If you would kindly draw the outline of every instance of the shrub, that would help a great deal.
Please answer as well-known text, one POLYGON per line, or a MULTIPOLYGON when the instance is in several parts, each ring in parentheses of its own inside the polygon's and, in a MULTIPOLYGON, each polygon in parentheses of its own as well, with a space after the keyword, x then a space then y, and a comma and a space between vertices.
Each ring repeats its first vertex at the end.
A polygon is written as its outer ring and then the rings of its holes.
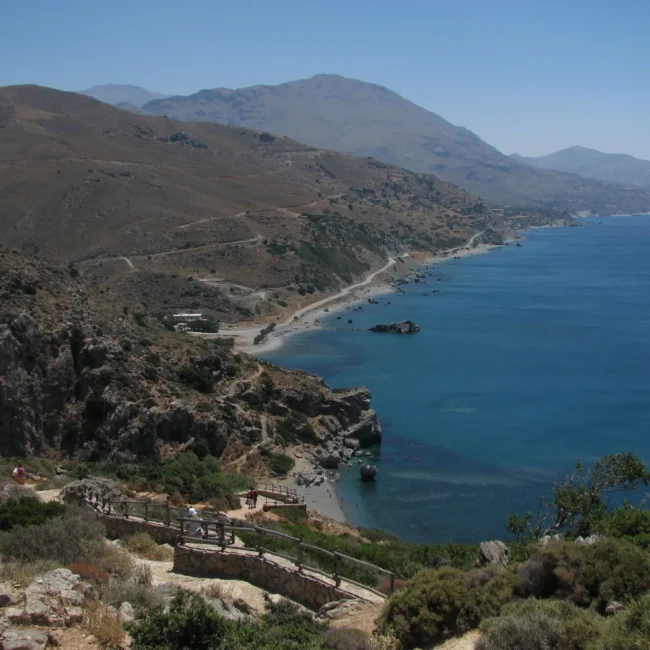
POLYGON ((478 578, 454 568, 445 568, 438 570, 423 570, 414 577, 403 590, 396 592, 390 599, 383 613, 383 627, 392 630, 406 644, 432 644, 454 635, 465 632, 477 626, 483 617, 497 615, 503 606, 512 599, 517 577, 507 570, 493 577, 485 576, 478 578))
POLYGON ((63 565, 84 559, 84 547, 89 541, 101 539, 105 534, 105 528, 91 514, 80 510, 67 507, 64 516, 52 518, 39 525, 21 526, 14 527, 10 533, 3 533, 0 537, 0 552, 6 557, 28 561, 33 561, 39 559, 48 559, 56 561, 63 565))
POLYGON ((131 627, 132 650, 159 650, 163 648, 170 650, 184 650, 189 647, 195 650, 210 650, 219 647, 229 624, 198 595, 179 590, 174 597, 167 612, 161 607, 154 608, 143 621, 131 627))
POLYGON ((600 637, 605 624, 603 619, 594 612, 582 609, 567 601, 531 599, 504 607, 499 617, 487 619, 481 626, 483 634, 477 645, 475 650, 518 650, 523 647, 529 650, 584 650, 600 637))
POLYGON ((646 549, 650 544, 650 511, 634 507, 627 503, 624 505, 607 513, 596 527, 599 531, 609 537, 621 538, 626 539, 646 549))
POLYGON ((202 367, 197 367, 189 365, 184 365, 178 372, 178 377, 181 382, 198 391, 204 393, 209 393, 213 390, 214 382, 213 374, 208 368, 202 367))
POLYGON ((274 454, 270 457, 269 464, 269 468, 274 474, 286 475, 295 465, 295 461, 290 457, 284 454, 274 454))
POLYGON ((153 589, 150 583, 152 577, 141 574, 127 580, 119 580, 113 579, 107 584, 101 585, 99 591, 100 599, 107 604, 118 607, 123 602, 129 602, 134 608, 136 615, 140 616, 148 612, 154 608, 164 605, 164 600, 163 596, 153 589))
POLYGON ((10 499, 0 505, 0 531, 7 531, 16 526, 38 525, 42 524, 48 519, 53 517, 60 516, 64 513, 65 508, 62 504, 55 502, 44 503, 32 496, 22 496, 18 498, 10 499))
POLYGON ((337 650, 374 650, 374 646, 371 642, 368 634, 358 629, 342 628, 341 629, 329 628, 323 636, 323 647, 328 649, 337 650))
POLYGON ((83 625, 99 642, 102 646, 110 648, 121 648, 125 636, 125 632, 120 614, 115 611, 110 609, 100 602, 93 602, 91 601, 85 611, 83 625))
POLYGON ((155 541, 148 533, 140 533, 127 540, 126 547, 129 551, 140 557, 156 561, 169 561, 173 559, 173 550, 167 545, 158 545, 155 541))
POLYGON ((26 587, 33 582, 36 577, 54 569, 60 568, 61 564, 53 560, 46 560, 40 559, 30 562, 26 562, 17 560, 7 561, 0 563, 0 582, 11 582, 15 583, 21 587, 26 587))
POLYGON ((629 604, 625 609, 614 616, 610 621, 600 640, 594 647, 598 650, 644 650, 650 647, 650 594, 646 594, 639 599, 629 604))
POLYGON ((577 545, 573 543, 552 544, 533 553, 530 560, 517 570, 522 580, 518 589, 521 595, 528 596, 567 598, 582 606, 594 605, 602 612, 609 600, 629 600, 650 589, 650 558, 646 552, 629 542, 622 540, 608 539, 592 545, 577 545))

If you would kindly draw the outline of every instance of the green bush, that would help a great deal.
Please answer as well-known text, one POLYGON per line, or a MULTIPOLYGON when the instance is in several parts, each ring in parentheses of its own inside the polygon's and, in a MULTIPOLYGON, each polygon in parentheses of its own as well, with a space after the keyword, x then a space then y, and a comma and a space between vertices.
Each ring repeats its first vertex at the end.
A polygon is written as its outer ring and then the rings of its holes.
POLYGON ((0 505, 0 531, 8 531, 17 526, 40 525, 50 518, 63 515, 65 508, 62 504, 55 502, 43 503, 34 497, 23 496, 16 499, 11 499, 0 505))
POLYGON ((610 600, 626 601, 642 594, 650 589, 650 556, 640 548, 624 540, 607 539, 593 545, 578 545, 570 542, 550 545, 534 552, 528 562, 520 566, 518 570, 521 582, 518 592, 524 596, 566 598, 583 607, 594 605, 602 612, 610 600))
POLYGON ((323 637, 323 647, 328 649, 337 650, 374 650, 374 646, 372 643, 368 634, 358 629, 342 628, 338 629, 332 628, 326 631, 323 637))
POLYGON ((269 468, 274 474, 286 475, 295 465, 295 461, 290 457, 284 454, 272 454, 269 460, 269 468))
POLYGON ((491 578, 487 576, 485 584, 471 580, 473 575, 454 568, 444 568, 440 570, 423 570, 414 577, 403 590, 396 592, 390 599, 383 613, 383 625, 391 630, 407 645, 432 644, 477 627, 483 617, 498 615, 502 607, 513 598, 513 589, 518 578, 508 571, 504 571, 491 578))
POLYGON ((285 601, 270 606, 269 610, 259 621, 238 623, 224 619, 199 595, 178 590, 167 612, 161 607, 153 608, 144 620, 131 626, 132 650, 254 650, 322 650, 321 638, 324 627, 314 622, 311 616, 298 610, 295 606, 285 601))
POLYGON ((185 452, 164 463, 157 463, 153 459, 138 463, 88 463, 75 465, 70 468, 70 475, 76 478, 83 478, 88 475, 107 476, 125 482, 139 482, 143 489, 171 494, 179 493, 189 501, 196 502, 216 498, 231 500, 233 495, 250 486, 251 482, 249 477, 238 474, 221 472, 219 460, 210 454, 200 458, 194 452, 185 452))
POLYGON ((189 365, 185 365, 180 368, 178 372, 178 377, 180 382, 202 393, 208 393, 212 392, 214 385, 214 378, 211 370, 205 367, 197 367, 189 365))
POLYGON ((488 619, 481 624, 482 635, 475 650, 519 650, 524 647, 528 650, 585 650, 598 640, 605 626, 605 620, 591 610, 584 610, 567 601, 531 599, 504 607, 499 617, 488 619))
POLYGON ((634 507, 627 502, 624 505, 607 513, 596 527, 598 531, 609 537, 621 538, 632 542, 644 548, 650 547, 650 511, 634 507))
POLYGON ((58 517, 53 517, 38 525, 18 526, 13 527, 10 532, 5 532, 0 535, 0 553, 6 558, 18 559, 29 562, 41 559, 55 560, 63 565, 86 560, 85 551, 88 543, 105 537, 105 528, 90 513, 77 509, 66 507, 65 515, 58 517))
POLYGON ((219 648, 229 624, 198 595, 179 590, 174 597, 168 612, 161 607, 154 607, 143 621, 131 627, 132 650, 185 650, 190 648, 194 650, 212 650, 219 648))

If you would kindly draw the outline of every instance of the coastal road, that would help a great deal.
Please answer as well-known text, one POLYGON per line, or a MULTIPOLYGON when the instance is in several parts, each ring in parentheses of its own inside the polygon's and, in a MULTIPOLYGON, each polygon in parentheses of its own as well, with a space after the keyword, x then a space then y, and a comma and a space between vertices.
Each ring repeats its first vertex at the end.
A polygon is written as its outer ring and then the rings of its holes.
MULTIPOLYGON (((360 288, 369 284, 379 275, 391 267, 396 263, 397 258, 391 257, 386 265, 378 270, 371 273, 362 281, 358 283, 350 285, 334 295, 312 303, 307 306, 296 311, 281 325, 285 326, 291 324, 296 317, 300 317, 309 312, 341 298, 360 288)), ((408 257, 408 252, 401 256, 408 257)))

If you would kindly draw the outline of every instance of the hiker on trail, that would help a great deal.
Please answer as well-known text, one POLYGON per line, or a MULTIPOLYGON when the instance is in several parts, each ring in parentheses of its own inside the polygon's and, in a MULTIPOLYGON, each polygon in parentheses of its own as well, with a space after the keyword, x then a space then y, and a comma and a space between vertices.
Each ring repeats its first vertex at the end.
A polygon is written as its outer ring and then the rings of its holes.
POLYGON ((253 489, 253 506, 256 510, 257 507, 258 493, 256 489, 253 489))
POLYGON ((250 510, 254 508, 255 506, 255 490, 251 487, 247 494, 247 501, 248 509, 250 510))
POLYGON ((187 513, 187 517, 191 520, 189 526, 189 535, 192 537, 202 537, 202 530, 201 521, 195 508, 190 506, 187 513))
POLYGON ((25 479, 25 471, 23 467, 22 463, 19 463, 17 467, 13 470, 12 474, 16 481, 20 485, 24 485, 25 479))

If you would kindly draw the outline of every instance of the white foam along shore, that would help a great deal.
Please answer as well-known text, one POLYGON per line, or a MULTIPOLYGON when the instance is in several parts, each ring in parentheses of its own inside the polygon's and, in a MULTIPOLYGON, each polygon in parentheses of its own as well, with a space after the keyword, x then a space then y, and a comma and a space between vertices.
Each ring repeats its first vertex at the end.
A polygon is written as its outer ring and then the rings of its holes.
POLYGON ((293 335, 321 328, 323 319, 335 313, 349 308, 376 296, 395 292, 393 281, 415 270, 442 263, 451 259, 485 253, 499 246, 486 244, 472 245, 481 232, 473 235, 465 246, 438 252, 432 255, 412 253, 389 258, 388 262, 381 268, 370 273, 362 281, 348 286, 338 293, 311 303, 295 311, 274 329, 262 343, 255 345, 253 341, 265 324, 260 324, 244 327, 235 326, 222 328, 218 334, 201 335, 205 338, 234 337, 234 350, 257 355, 279 349, 293 335))

